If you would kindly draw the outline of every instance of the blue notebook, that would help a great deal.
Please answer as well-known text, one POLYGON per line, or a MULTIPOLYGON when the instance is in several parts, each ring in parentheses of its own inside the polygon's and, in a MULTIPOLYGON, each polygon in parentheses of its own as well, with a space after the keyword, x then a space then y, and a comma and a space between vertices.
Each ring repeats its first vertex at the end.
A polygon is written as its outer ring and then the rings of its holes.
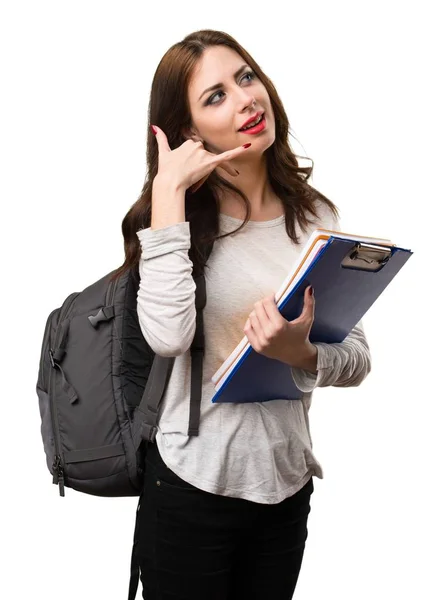
MULTIPOLYGON (((308 254, 308 262, 303 258, 306 254, 302 253, 302 265, 295 277, 293 271, 290 285, 285 285, 282 294, 278 293, 277 305, 282 316, 289 321, 296 319, 302 312, 305 289, 310 285, 314 287, 315 303, 315 318, 310 334, 310 342, 341 343, 373 304, 401 269, 413 253, 384 241, 375 244, 358 241, 371 239, 330 232, 326 235, 319 235, 323 230, 317 230, 305 249, 308 254), (314 257, 310 253, 314 246, 315 252, 314 257)), ((299 400, 303 395, 292 379, 290 366, 256 353, 245 338, 234 352, 236 359, 226 361, 220 371, 230 362, 223 375, 219 370, 213 378, 217 390, 211 402, 261 402, 279 399, 299 400)))

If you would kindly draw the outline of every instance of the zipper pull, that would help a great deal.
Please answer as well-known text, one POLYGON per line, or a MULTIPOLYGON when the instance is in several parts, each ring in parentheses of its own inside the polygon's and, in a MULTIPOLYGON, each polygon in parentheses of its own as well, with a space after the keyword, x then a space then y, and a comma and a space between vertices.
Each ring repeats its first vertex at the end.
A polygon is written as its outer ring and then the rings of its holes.
POLYGON ((64 485, 64 473, 63 468, 61 464, 61 457, 58 455, 56 455, 52 466, 53 470, 53 484, 59 484, 59 490, 60 496, 65 496, 64 485))
POLYGON ((60 496, 64 497, 65 496, 64 483, 64 476, 62 467, 60 467, 58 478, 59 490, 60 496))
POLYGON ((57 477, 58 471, 60 458, 57 454, 54 458, 53 464, 52 466, 53 480, 53 484, 57 484, 58 482, 58 475, 57 477))

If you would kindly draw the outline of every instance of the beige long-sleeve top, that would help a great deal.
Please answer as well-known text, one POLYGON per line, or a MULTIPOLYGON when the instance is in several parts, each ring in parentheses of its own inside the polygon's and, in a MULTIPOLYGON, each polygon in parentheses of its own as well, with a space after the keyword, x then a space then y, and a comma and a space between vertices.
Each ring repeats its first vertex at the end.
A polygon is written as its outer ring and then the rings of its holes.
MULTIPOLYGON (((358 386, 370 372, 371 358, 361 320, 342 343, 332 344, 318 343, 317 375, 292 367, 292 371, 297 387, 304 392, 302 399, 237 404, 211 403, 214 388, 211 377, 242 338, 244 325, 256 301, 276 291, 283 281, 312 231, 319 227, 341 231, 339 224, 325 205, 319 204, 319 218, 304 231, 296 227, 302 243, 295 245, 286 234, 284 216, 268 221, 251 221, 239 232, 216 242, 206 268, 207 303, 204 312, 205 348, 201 412, 199 437, 188 437, 190 382, 190 347, 195 331, 195 284, 192 278, 192 264, 187 254, 190 244, 190 225, 184 222, 156 230, 149 228, 138 231, 142 252, 139 268, 141 278, 137 301, 137 313, 144 337, 154 351, 163 356, 177 356, 161 409, 156 439, 162 459, 178 476, 200 489, 217 494, 247 499, 258 503, 275 504, 301 489, 313 475, 323 479, 323 470, 313 453, 308 413, 315 387, 334 386, 343 387, 358 386)), ((241 224, 240 220, 220 214, 221 231, 233 231, 241 224)))

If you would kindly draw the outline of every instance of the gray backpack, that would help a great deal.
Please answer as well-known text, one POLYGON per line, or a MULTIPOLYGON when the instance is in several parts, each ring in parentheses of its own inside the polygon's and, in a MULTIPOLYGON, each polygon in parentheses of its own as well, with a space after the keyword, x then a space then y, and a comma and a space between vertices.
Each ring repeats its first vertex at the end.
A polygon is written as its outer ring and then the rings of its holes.
MULTIPOLYGON (((156 356, 144 338, 138 321, 137 310, 138 272, 134 267, 112 283, 109 274, 80 292, 71 293, 61 306, 50 313, 45 326, 36 391, 38 396, 41 419, 41 431, 48 467, 53 476, 53 483, 59 485, 60 495, 64 497, 64 486, 89 494, 111 497, 140 495, 142 488, 142 457, 139 451, 143 440, 154 442, 159 408, 175 359, 156 356)), ((203 321, 202 312, 206 302, 205 277, 195 277, 196 290, 197 330, 190 350, 192 357, 192 374, 189 435, 198 435, 204 347, 203 321)))
MULTIPOLYGON (((50 313, 45 326, 36 390, 39 400, 42 438, 48 467, 53 476, 53 483, 59 486, 60 495, 64 497, 64 486, 89 494, 108 497, 140 496, 143 488, 145 450, 147 443, 155 441, 159 409, 175 359, 156 356, 143 337, 137 314, 137 295, 140 279, 138 269, 134 267, 114 281, 110 281, 112 272, 82 291, 70 294, 61 306, 50 313)), ((190 405, 189 436, 198 436, 199 427, 204 347, 203 312, 206 302, 205 276, 196 276, 196 333, 190 349, 192 369, 190 405)), ((137 590, 139 570, 135 555, 135 535, 132 556, 129 598, 134 598, 137 590)))

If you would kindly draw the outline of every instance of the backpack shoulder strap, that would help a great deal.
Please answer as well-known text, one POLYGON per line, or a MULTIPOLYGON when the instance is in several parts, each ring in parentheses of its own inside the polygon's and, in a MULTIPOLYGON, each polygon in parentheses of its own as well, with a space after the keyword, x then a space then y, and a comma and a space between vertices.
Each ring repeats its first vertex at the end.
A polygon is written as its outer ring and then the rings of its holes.
MULTIPOLYGON (((190 410, 188 436, 199 436, 200 409, 202 397, 203 361, 205 350, 204 322, 203 315, 203 311, 206 305, 206 287, 205 274, 203 273, 196 278, 196 294, 195 298, 196 312, 196 329, 194 338, 190 348, 191 362, 190 410)), ((205 251, 207 261, 213 249, 213 241, 207 245, 205 251)))
POLYGON ((203 310, 206 303, 206 290, 205 277, 202 273, 196 280, 196 329, 193 341, 190 348, 191 362, 190 408, 188 436, 199 436, 200 407, 202 396, 203 362, 205 347, 203 310))
MULTIPOLYGON (((206 304, 206 286, 205 275, 201 274, 195 278, 196 288, 195 295, 196 317, 196 329, 192 344, 190 348, 191 362, 190 412, 188 434, 190 436, 199 436, 200 407, 202 396, 203 361, 205 351, 203 310, 206 304)), ((155 355, 149 378, 146 384, 139 407, 143 417, 141 428, 142 436, 146 441, 154 442, 157 429, 157 422, 160 405, 176 358, 170 357, 162 357, 155 355)), ((214 245, 210 244, 207 248, 207 260, 214 245)))

